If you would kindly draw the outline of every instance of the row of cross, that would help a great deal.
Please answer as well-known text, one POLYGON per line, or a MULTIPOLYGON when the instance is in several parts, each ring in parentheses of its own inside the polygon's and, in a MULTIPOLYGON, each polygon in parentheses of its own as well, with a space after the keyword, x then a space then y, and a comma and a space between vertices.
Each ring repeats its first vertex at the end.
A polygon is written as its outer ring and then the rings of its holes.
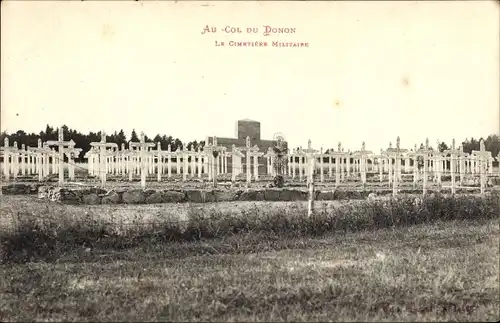
MULTIPOLYGON (((468 156, 469 154, 465 153, 462 146, 456 148, 455 139, 453 139, 450 149, 445 150, 441 153, 437 150, 430 148, 428 139, 426 139, 425 146, 419 149, 415 144, 414 150, 402 149, 400 146, 400 139, 398 136, 396 143, 396 147, 392 148, 392 142, 389 143, 389 147, 385 151, 381 148, 380 155, 374 155, 373 151, 366 150, 365 142, 362 142, 362 149, 353 152, 344 150, 340 143, 338 143, 338 151, 330 150, 326 153, 323 153, 323 148, 316 150, 311 147, 311 141, 309 140, 307 149, 302 149, 302 147, 292 150, 291 155, 294 156, 310 156, 319 157, 323 156, 326 157, 330 156, 334 157, 338 156, 343 157, 351 156, 380 157, 390 157, 395 158, 407 154, 411 156, 429 156, 433 155, 468 156)), ((484 140, 480 140, 480 150, 473 150, 470 155, 486 158, 491 158, 492 156, 490 151, 486 151, 485 148, 484 140)))
MULTIPOLYGON (((64 141, 62 131, 59 131, 58 140, 51 140, 42 144, 42 140, 38 138, 38 143, 37 147, 27 147, 23 144, 20 150, 15 141, 12 147, 10 147, 8 138, 4 138, 4 146, 0 148, 3 153, 4 159, 4 173, 7 181, 9 178, 9 172, 7 168, 9 167, 8 160, 9 156, 16 156, 20 155, 33 156, 38 160, 36 164, 40 164, 40 159, 44 156, 46 157, 57 154, 51 147, 58 147, 57 153, 59 162, 59 181, 62 182, 64 177, 63 164, 65 154, 71 162, 81 153, 82 149, 75 147, 76 143, 72 140, 68 141, 64 141)), ((44 173, 48 173, 48 169, 40 168, 39 173, 38 171, 40 181, 44 173)), ((48 162, 45 162, 45 166, 48 167, 48 162)))
MULTIPOLYGON (((363 141, 361 150, 355 151, 352 156, 360 157, 360 166, 361 170, 365 170, 365 163, 367 158, 389 158, 395 160, 395 171, 393 183, 393 193, 396 194, 397 188, 397 183, 401 169, 401 161, 405 155, 412 158, 423 157, 424 165, 424 174, 427 174, 428 161, 432 156, 439 157, 443 157, 449 155, 451 164, 450 166, 452 174, 451 178, 452 182, 452 193, 455 194, 455 179, 454 172, 456 168, 455 165, 457 158, 470 156, 465 153, 462 146, 456 149, 455 139, 452 140, 451 148, 440 152, 429 147, 429 141, 427 138, 424 147, 417 149, 415 144, 415 149, 411 151, 400 148, 400 138, 397 136, 396 148, 393 148, 391 143, 386 151, 381 150, 380 155, 373 155, 373 152, 367 150, 363 141)), ((310 140, 309 139, 307 149, 300 148, 292 153, 292 156, 306 156, 311 164, 310 165, 307 182, 309 186, 313 181, 313 177, 315 166, 316 157, 333 157, 337 158, 336 167, 337 184, 339 181, 340 173, 338 169, 339 165, 338 158, 349 158, 351 155, 351 151, 345 152, 339 142, 337 151, 330 151, 325 154, 320 150, 318 155, 318 150, 312 149, 310 140)), ((479 161, 483 161, 479 166, 484 168, 485 164, 484 161, 489 160, 493 159, 490 151, 486 151, 485 147, 484 140, 480 140, 480 150, 473 150, 470 155, 476 157, 479 161)), ((481 169, 481 193, 484 193, 485 182, 486 178, 484 169, 481 169)), ((427 187, 427 176, 424 176, 424 195, 427 187)), ((367 178, 363 179, 363 175, 366 176, 366 172, 361 171, 361 175, 363 184, 367 178)), ((496 156, 500 157, 500 153, 496 156)))
MULTIPOLYGON (((398 136, 395 149, 391 143, 385 152, 381 150, 380 156, 374 156, 372 152, 367 150, 363 141, 361 149, 351 154, 360 158, 362 170, 367 158, 374 157, 395 159, 399 164, 403 155, 414 157, 422 156, 425 160, 434 155, 447 154, 452 155, 452 163, 455 157, 467 156, 462 147, 457 149, 453 140, 451 148, 440 153, 429 148, 429 142, 427 138, 424 148, 409 151, 400 147, 400 140, 398 136)), ((59 163, 59 181, 61 185, 64 181, 63 161, 64 155, 68 156, 72 160, 81 153, 81 148, 76 148, 73 140, 65 141, 61 127, 58 134, 58 140, 47 141, 43 145, 40 138, 38 142, 38 147, 28 147, 26 154, 35 154, 38 159, 41 155, 56 154, 50 147, 57 147, 59 163)), ((158 158, 163 154, 172 154, 169 147, 168 152, 162 152, 159 143, 146 142, 144 133, 141 133, 140 142, 129 142, 129 150, 125 152, 123 143, 121 154, 135 154, 139 156, 141 161, 141 169, 145 167, 144 162, 151 149, 157 146, 157 152, 158 158)), ((339 142, 337 151, 332 150, 323 155, 323 148, 319 151, 313 148, 309 139, 307 149, 300 149, 287 154, 287 156, 306 156, 313 164, 316 157, 329 156, 340 158, 350 156, 351 152, 345 152, 339 142)), ((119 146, 115 143, 107 143, 105 133, 101 132, 101 142, 91 142, 91 152, 99 155, 100 160, 116 155, 115 149, 119 146)), ((244 147, 233 147, 233 156, 240 157, 246 156, 246 164, 250 166, 250 158, 264 155, 257 146, 251 146, 250 139, 248 136, 244 147)), ((226 148, 218 145, 217 138, 213 137, 212 145, 207 143, 202 152, 207 156, 217 157, 221 152, 225 152, 226 148)), ((491 152, 485 150, 484 140, 480 140, 480 151, 472 151, 472 155, 482 159, 491 158, 491 152)), ((6 156, 19 153, 16 142, 13 147, 9 147, 8 138, 5 138, 4 147, 0 147, 6 156)), ((141 171, 141 183, 145 185, 146 172, 141 171)), ((250 167, 246 167, 248 182, 250 179, 250 167)), ((184 150, 175 154, 186 153, 186 147, 184 144, 184 150)), ((265 157, 273 155, 271 150, 265 157)), ((100 179, 105 182, 105 175, 100 179)), ((100 163, 100 167, 104 167, 104 163, 100 163)), ((107 172, 101 168, 102 173, 107 172)), ((41 171, 38 176, 42 176, 41 171)), ((25 147, 20 150, 24 151, 25 147)))

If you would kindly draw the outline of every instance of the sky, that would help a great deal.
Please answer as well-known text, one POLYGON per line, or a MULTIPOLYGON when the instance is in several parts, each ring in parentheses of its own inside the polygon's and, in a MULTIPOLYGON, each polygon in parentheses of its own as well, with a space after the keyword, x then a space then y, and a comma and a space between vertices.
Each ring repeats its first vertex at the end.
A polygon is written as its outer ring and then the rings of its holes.
POLYGON ((179 138, 183 141, 204 140, 206 136, 235 137, 235 121, 247 118, 261 122, 261 139, 272 139, 275 132, 281 132, 292 147, 305 146, 310 138, 313 148, 336 148, 339 141, 347 149, 358 150, 364 140, 367 150, 378 151, 401 138, 401 147, 410 149, 428 139, 433 146, 437 140, 450 143, 453 137, 458 143, 467 138, 500 133, 499 76, 499 5, 497 1, 353 2, 228 2, 22 1, 1 1, 1 129, 10 133, 19 130, 38 133, 48 125, 65 125, 82 132, 103 130, 109 133, 123 129, 128 136, 133 129, 152 137, 159 133, 179 138), (307 42, 310 47, 230 47, 229 41, 307 42), (265 25, 275 28, 294 28, 296 33, 263 35, 265 25), (227 26, 242 28, 243 33, 227 34, 222 30, 227 26), (206 25, 216 28, 216 32, 201 34, 206 25), (256 34, 245 33, 248 27, 259 28, 256 34), (216 42, 225 42, 225 46, 214 46, 216 42))

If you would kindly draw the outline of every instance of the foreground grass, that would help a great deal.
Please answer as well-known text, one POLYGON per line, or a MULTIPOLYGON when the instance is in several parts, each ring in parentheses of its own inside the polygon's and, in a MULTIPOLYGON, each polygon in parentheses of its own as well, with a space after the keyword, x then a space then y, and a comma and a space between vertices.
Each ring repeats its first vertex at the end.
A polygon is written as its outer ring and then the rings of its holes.
POLYGON ((53 262, 9 263, 0 267, 0 287, 0 321, 280 321, 485 321, 499 320, 499 220, 482 221, 452 221, 375 231, 329 235, 318 238, 277 238, 251 233, 204 241, 149 245, 122 250, 94 249, 83 251, 72 257, 66 256, 53 262))
POLYGON ((145 217, 137 208, 132 220, 113 214, 106 216, 102 207, 87 208, 48 204, 34 208, 28 203, 1 208, 3 219, 11 217, 13 230, 0 232, 0 262, 54 261, 83 248, 112 249, 117 250, 151 244, 169 244, 173 242, 202 240, 207 239, 221 239, 240 234, 262 235, 266 237, 288 238, 295 237, 319 237, 326 234, 336 233, 359 232, 393 227, 394 228, 441 221, 466 220, 483 220, 498 219, 500 214, 500 194, 491 194, 486 196, 455 196, 433 195, 417 201, 414 197, 402 196, 397 198, 374 201, 359 201, 355 203, 325 204, 316 207, 314 216, 309 217, 303 204, 291 204, 285 209, 271 207, 261 208, 257 207, 241 208, 241 203, 227 203, 231 207, 223 208, 216 205, 209 208, 188 206, 187 213, 181 218, 159 212, 145 221, 145 217))
POLYGON ((297 321, 450 321, 493 321, 499 319, 499 234, 500 196, 449 196, 435 195, 416 202, 413 197, 351 203, 317 204, 315 216, 308 218, 302 205, 289 203, 286 209, 251 206, 246 203, 224 204, 228 207, 188 206, 182 222, 164 214, 165 206, 151 207, 113 208, 108 206, 74 207, 50 204, 24 199, 9 199, 1 206, 2 218, 13 218, 16 230, 0 231, 0 321, 297 321), (120 212, 126 208, 133 219, 124 225, 120 212), (146 222, 140 214, 146 210, 151 214, 146 222))

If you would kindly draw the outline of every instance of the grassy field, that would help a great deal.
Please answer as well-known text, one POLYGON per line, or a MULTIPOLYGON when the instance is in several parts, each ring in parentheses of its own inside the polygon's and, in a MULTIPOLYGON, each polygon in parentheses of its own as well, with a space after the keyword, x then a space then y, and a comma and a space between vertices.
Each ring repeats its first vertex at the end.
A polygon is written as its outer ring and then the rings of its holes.
MULTIPOLYGON (((46 257, 39 253, 26 262, 3 259, 0 269, 0 321, 410 321, 494 321, 500 319, 499 258, 499 215, 495 200, 430 200, 425 207, 433 212, 435 219, 425 218, 427 211, 419 211, 420 220, 402 225, 401 219, 412 216, 410 211, 404 215, 405 200, 391 206, 385 201, 344 205, 326 202, 317 219, 309 220, 294 216, 304 211, 301 203, 283 203, 283 212, 278 207, 279 203, 225 203, 220 209, 214 205, 113 207, 109 206, 66 206, 50 204, 27 197, 2 196, 1 218, 39 217, 54 215, 53 219, 29 233, 39 241, 36 248, 53 249, 54 238, 60 240, 56 256, 46 257), (87 216, 103 218, 133 216, 140 213, 164 222, 181 208, 188 208, 185 219, 213 233, 207 237, 170 241, 153 234, 139 243, 120 245, 110 243, 120 238, 104 227, 73 227, 87 216), (236 209, 245 218, 231 224, 248 228, 236 233, 225 227, 236 209), (279 211, 291 218, 255 223, 255 213, 262 217, 277 215, 279 211), (61 232, 85 236, 87 244, 62 239, 61 232), (324 219, 338 208, 346 207, 346 213, 335 213, 337 228, 324 219), (309 226, 315 223, 327 226, 328 230, 309 231, 300 226, 309 226), (385 221, 372 221, 377 216, 385 217, 385 221), (378 209, 374 203, 383 203, 385 209, 378 209), (200 212, 211 220, 200 220, 200 212), (343 230, 345 222, 350 224, 349 230, 343 230)), ((17 233, 2 231, 2 247, 18 248, 5 243, 17 233)), ((121 239, 134 239, 138 237, 122 233, 121 239)), ((32 241, 16 240, 21 246, 32 241)))
MULTIPOLYGON (((250 201, 206 203, 184 203, 178 204, 172 203, 140 205, 129 205, 125 204, 111 205, 64 205, 45 201, 29 195, 6 195, 1 197, 3 202, 0 208, 0 231, 7 229, 13 225, 14 214, 20 213, 24 215, 36 214, 41 217, 47 217, 65 219, 69 213, 73 221, 86 221, 90 218, 113 222, 119 225, 140 225, 150 223, 162 223, 166 221, 186 221, 191 212, 198 212, 217 213, 221 215, 239 215, 243 216, 250 213, 276 213, 282 210, 290 211, 304 209, 307 205, 307 201, 284 202, 250 201)), ((355 203, 359 201, 316 201, 316 208, 330 210, 335 206, 355 203)))

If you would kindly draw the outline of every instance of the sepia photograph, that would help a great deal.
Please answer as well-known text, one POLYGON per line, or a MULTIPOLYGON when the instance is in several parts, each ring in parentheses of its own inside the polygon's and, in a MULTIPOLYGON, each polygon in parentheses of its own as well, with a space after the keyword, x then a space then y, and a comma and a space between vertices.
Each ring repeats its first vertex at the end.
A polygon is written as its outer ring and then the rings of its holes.
POLYGON ((500 9, 499 1, 26 1, 1 1, 0 238, 0 322, 283 322, 494 322, 500 320, 500 9))

